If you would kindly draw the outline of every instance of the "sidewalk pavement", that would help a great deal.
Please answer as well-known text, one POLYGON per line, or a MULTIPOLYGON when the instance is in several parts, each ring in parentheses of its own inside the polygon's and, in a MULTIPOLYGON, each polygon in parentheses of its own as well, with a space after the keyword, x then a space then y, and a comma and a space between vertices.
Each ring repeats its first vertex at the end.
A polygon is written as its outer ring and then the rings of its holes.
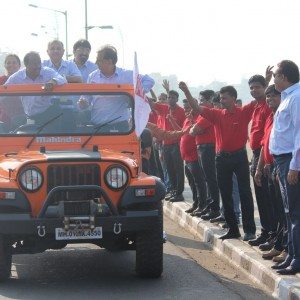
MULTIPOLYGON (((234 239, 222 241, 217 238, 226 232, 226 231, 219 226, 196 217, 192 217, 184 211, 190 207, 192 201, 191 192, 187 184, 187 187, 184 192, 185 202, 169 203, 171 202, 164 201, 164 213, 173 220, 179 223, 180 226, 199 238, 204 242, 209 243, 216 253, 226 259, 227 261, 246 272, 251 279, 257 283, 265 287, 272 293, 273 297, 281 299, 289 299, 293 300, 300 299, 300 274, 293 276, 286 276, 278 275, 271 267, 274 263, 270 261, 262 259, 262 252, 256 247, 252 247, 246 242, 234 239)), ((257 227, 257 233, 260 233, 260 227, 257 207, 255 207, 255 216, 257 227)), ((240 232, 243 233, 242 227, 240 232)))

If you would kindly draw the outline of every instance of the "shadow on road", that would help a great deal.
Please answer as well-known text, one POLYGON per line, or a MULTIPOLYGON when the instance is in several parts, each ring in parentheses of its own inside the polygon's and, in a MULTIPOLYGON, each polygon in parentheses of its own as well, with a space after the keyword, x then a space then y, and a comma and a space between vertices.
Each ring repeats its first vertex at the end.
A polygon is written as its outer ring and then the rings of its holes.
MULTIPOLYGON (((69 247, 63 250, 46 252, 41 254, 31 255, 14 255, 12 278, 4 283, 0 284, 0 298, 5 297, 9 299, 86 299, 161 299, 203 299, 208 297, 212 299, 243 299, 243 297, 222 284, 213 273, 208 272, 193 261, 177 253, 173 245, 167 243, 165 247, 164 262, 164 273, 161 279, 141 279, 136 276, 134 271, 135 265, 135 251, 111 252, 101 249, 93 249, 86 247, 73 248, 69 247)), ((194 247, 196 242, 191 241, 189 246, 194 247)))

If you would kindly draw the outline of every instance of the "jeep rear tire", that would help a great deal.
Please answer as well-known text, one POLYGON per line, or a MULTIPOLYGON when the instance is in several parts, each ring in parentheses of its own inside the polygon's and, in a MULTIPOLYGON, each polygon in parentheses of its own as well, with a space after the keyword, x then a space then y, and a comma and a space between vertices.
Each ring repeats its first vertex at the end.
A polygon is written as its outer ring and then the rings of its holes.
POLYGON ((163 223, 162 204, 163 203, 159 202, 157 207, 159 212, 158 221, 155 227, 150 231, 146 231, 137 233, 136 244, 136 271, 139 276, 149 278, 157 278, 161 276, 163 269, 163 223))
POLYGON ((7 280, 10 276, 11 275, 12 255, 12 250, 11 245, 7 242, 6 242, 4 238, 0 234, 0 282, 7 280))

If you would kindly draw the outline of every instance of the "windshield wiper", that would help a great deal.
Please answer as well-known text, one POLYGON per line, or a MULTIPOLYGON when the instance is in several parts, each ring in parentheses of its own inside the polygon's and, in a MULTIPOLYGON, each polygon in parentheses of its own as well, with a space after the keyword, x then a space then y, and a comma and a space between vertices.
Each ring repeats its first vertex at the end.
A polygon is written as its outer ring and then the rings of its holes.
POLYGON ((29 142, 27 146, 26 145, 27 150, 31 145, 38 134, 49 124, 63 115, 63 113, 60 113, 60 114, 47 121, 47 122, 43 124, 39 127, 38 128, 37 132, 35 133, 34 134, 32 138, 29 142))
POLYGON ((84 148, 85 146, 92 138, 101 128, 107 125, 120 118, 122 117, 120 116, 118 117, 117 117, 111 120, 99 125, 93 127, 95 128, 92 129, 96 129, 95 130, 82 145, 81 148, 84 148))

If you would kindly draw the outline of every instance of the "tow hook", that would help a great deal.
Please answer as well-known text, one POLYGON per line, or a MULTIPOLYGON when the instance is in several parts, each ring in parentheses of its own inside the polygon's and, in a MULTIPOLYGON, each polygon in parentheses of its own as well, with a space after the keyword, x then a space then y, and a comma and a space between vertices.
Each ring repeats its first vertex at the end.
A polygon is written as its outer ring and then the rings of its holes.
POLYGON ((44 237, 46 234, 46 230, 44 225, 38 225, 37 228, 37 232, 39 237, 44 237))
POLYGON ((121 228, 122 224, 120 223, 116 224, 118 223, 114 223, 114 229, 113 230, 116 235, 120 234, 122 229, 121 228))

